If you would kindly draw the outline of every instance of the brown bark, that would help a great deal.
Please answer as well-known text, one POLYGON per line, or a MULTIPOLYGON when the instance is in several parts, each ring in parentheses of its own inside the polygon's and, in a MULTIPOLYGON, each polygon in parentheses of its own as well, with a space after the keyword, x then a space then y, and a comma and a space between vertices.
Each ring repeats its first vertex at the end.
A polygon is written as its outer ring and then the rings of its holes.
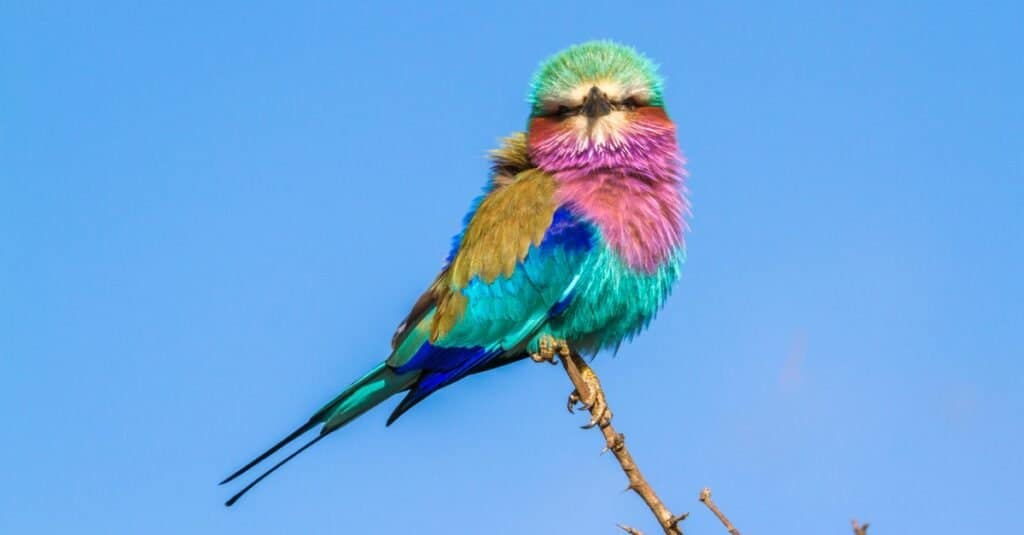
POLYGON ((734 527, 730 521, 712 500, 710 488, 704 488, 701 492, 699 498, 701 502, 705 504, 712 513, 718 518, 728 531, 730 535, 741 535, 738 529, 734 527))

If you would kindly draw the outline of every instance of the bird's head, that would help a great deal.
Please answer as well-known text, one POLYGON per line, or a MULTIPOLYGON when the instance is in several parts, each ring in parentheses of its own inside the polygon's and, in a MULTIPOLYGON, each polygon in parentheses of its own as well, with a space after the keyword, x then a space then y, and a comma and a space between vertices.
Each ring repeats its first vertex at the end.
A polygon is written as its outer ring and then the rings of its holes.
POLYGON ((607 156, 629 151, 632 142, 649 135, 669 135, 674 146, 674 127, 664 111, 662 96, 662 82, 652 62, 632 48, 608 41, 593 41, 571 47, 544 61, 534 76, 530 95, 531 111, 528 135, 529 149, 543 160, 545 156, 554 157, 556 152, 561 158, 574 159, 571 153, 607 156))

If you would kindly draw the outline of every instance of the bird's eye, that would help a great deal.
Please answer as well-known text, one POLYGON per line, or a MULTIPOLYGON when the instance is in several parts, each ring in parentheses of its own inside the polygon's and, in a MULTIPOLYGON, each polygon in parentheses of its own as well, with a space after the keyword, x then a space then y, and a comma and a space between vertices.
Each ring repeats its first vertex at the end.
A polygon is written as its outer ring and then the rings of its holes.
POLYGON ((567 104, 562 104, 556 105, 552 103, 545 107, 543 114, 544 116, 552 118, 567 118, 579 113, 581 109, 581 106, 576 106, 574 107, 567 104))
POLYGON ((622 103, 623 107, 628 110, 632 110, 639 106, 639 103, 636 98, 631 96, 625 99, 622 103))

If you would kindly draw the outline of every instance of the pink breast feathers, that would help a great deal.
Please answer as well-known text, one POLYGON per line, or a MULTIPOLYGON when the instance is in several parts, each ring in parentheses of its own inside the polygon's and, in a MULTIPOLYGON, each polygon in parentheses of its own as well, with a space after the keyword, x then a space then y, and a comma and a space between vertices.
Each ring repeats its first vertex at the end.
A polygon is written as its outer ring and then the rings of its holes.
POLYGON ((652 273, 673 255, 674 250, 683 246, 685 222, 690 210, 685 197, 683 162, 677 148, 674 125, 660 108, 645 108, 636 112, 614 139, 595 145, 549 119, 541 117, 531 120, 529 138, 531 159, 557 179, 559 200, 567 204, 598 227, 610 247, 622 257, 630 268, 652 273))

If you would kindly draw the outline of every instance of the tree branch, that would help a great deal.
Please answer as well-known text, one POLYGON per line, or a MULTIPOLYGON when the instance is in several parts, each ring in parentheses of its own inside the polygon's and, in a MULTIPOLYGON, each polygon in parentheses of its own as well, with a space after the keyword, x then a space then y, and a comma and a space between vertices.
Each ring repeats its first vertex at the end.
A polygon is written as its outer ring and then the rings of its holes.
MULTIPOLYGON (((551 339, 542 339, 538 353, 532 355, 534 361, 555 363, 554 355, 557 355, 575 389, 569 398, 568 410, 571 414, 578 403, 587 409, 591 416, 590 422, 582 428, 598 427, 604 436, 606 443, 605 451, 611 451, 629 481, 627 489, 636 492, 652 512, 666 535, 683 535, 683 530, 679 525, 689 514, 673 515, 657 495, 641 472, 626 445, 624 435, 617 432, 611 424, 612 414, 597 376, 584 359, 575 353, 562 342, 551 339)), ((698 498, 719 520, 731 535, 742 535, 739 531, 712 500, 711 488, 704 488, 698 498)), ((868 524, 859 524, 857 520, 852 520, 853 535, 867 535, 868 524)), ((618 523, 619 528, 629 535, 644 535, 639 529, 618 523)))
MULTIPOLYGON (((646 480, 626 446, 624 435, 617 432, 611 424, 611 412, 607 407, 602 389, 596 375, 586 362, 577 354, 564 351, 561 355, 561 361, 569 378, 576 390, 570 398, 569 412, 578 400, 591 413, 591 424, 585 427, 597 426, 605 437, 607 451, 612 452, 629 481, 629 488, 638 494, 654 515, 666 535, 684 535, 679 523, 689 514, 674 515, 664 504, 646 480)), ((641 532, 627 526, 619 526, 626 532, 635 535, 641 532)))
POLYGON ((711 488, 704 488, 701 492, 699 498, 701 502, 705 504, 708 508, 722 523, 731 535, 741 535, 738 529, 734 527, 727 517, 721 511, 713 501, 711 497, 711 488))

